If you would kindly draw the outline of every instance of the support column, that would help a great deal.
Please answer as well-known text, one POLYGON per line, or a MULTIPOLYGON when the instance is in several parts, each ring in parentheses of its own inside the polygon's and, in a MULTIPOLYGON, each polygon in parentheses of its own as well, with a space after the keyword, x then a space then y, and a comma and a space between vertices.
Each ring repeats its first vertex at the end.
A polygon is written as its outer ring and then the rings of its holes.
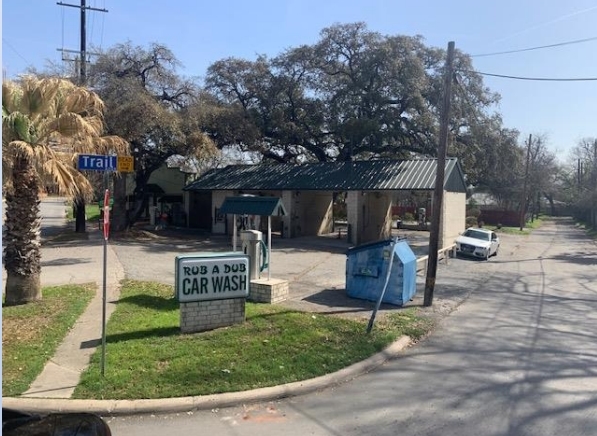
POLYGON ((283 238, 292 238, 292 223, 294 211, 294 206, 293 191, 282 191, 282 201, 286 209, 287 215, 282 217, 283 226, 282 233, 283 238))
POLYGON ((346 200, 347 204, 347 219, 349 228, 348 233, 348 239, 350 244, 357 245, 360 243, 360 234, 362 226, 362 206, 364 205, 362 197, 362 191, 348 191, 346 200))

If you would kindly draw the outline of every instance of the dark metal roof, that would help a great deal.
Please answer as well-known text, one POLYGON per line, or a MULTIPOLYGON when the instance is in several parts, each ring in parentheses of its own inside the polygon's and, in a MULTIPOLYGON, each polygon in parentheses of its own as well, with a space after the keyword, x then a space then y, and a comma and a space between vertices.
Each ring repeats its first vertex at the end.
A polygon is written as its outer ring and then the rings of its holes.
POLYGON ((227 214, 241 214, 265 216, 281 216, 286 215, 286 211, 280 198, 274 197, 250 196, 242 196, 240 197, 226 197, 220 209, 220 213, 227 214))
MULTIPOLYGON (((376 190, 434 190, 437 163, 437 159, 415 159, 413 160, 378 160, 345 162, 311 163, 298 165, 286 164, 231 165, 224 168, 211 170, 183 189, 192 191, 209 190, 245 190, 249 191, 270 190, 321 190, 325 191, 376 190)), ((445 188, 450 191, 459 192, 467 192, 462 170, 456 158, 450 158, 446 160, 445 175, 445 188)))

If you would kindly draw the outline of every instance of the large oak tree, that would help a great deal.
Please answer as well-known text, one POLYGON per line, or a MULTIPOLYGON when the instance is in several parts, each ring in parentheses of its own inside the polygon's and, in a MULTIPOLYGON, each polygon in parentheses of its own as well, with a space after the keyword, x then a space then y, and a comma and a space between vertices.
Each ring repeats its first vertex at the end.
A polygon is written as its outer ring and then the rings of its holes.
MULTIPOLYGON (((258 151, 267 159, 283 162, 350 160, 386 157, 404 158, 419 155, 435 156, 437 148, 445 50, 427 47, 421 37, 390 36, 371 31, 362 23, 333 25, 322 30, 319 41, 314 44, 291 48, 271 59, 260 55, 255 61, 233 58, 222 59, 209 67, 206 79, 206 88, 222 108, 205 126, 219 147, 235 143, 246 150, 258 151), (221 134, 222 125, 228 125, 227 134, 221 134)), ((508 152, 513 154, 516 147, 516 131, 505 131, 498 116, 490 113, 499 96, 483 85, 482 77, 473 71, 470 57, 457 50, 455 61, 458 83, 453 96, 453 108, 450 129, 453 146, 450 152, 472 168, 475 175, 486 173, 483 159, 471 159, 471 150, 467 146, 502 149, 508 147, 508 152), (506 135, 506 140, 497 145, 488 139, 506 135)))
MULTIPOLYGON (((146 48, 135 46, 129 42, 112 47, 97 58, 89 73, 90 81, 95 89, 104 100, 108 109, 106 120, 109 131, 122 137, 129 141, 135 157, 135 208, 129 216, 128 226, 138 220, 146 205, 146 187, 151 174, 173 156, 181 156, 185 159, 201 160, 214 154, 216 150, 211 140, 202 132, 199 121, 194 115, 196 106, 201 104, 200 94, 197 86, 190 80, 184 78, 177 72, 181 64, 168 48, 160 44, 152 44, 146 48)), ((122 219, 114 224, 116 229, 121 229, 127 224, 122 219)), ((124 217, 124 213, 115 205, 115 217, 124 217)))

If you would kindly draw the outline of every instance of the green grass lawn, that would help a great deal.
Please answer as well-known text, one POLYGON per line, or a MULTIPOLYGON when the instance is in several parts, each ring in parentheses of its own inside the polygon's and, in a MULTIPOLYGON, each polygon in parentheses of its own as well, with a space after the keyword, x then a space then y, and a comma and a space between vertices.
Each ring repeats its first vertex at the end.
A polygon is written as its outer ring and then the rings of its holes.
MULTIPOLYGON (((85 204, 85 211, 88 222, 95 222, 99 221, 100 211, 99 207, 97 203, 91 204, 85 204)), ((74 220, 73 212, 72 203, 69 202, 66 209, 67 213, 67 220, 71 221, 74 220)))
POLYGON ((530 234, 532 230, 539 228, 543 223, 545 217, 540 215, 540 216, 532 221, 526 222, 524 226, 522 232, 519 226, 515 227, 506 227, 502 226, 501 228, 493 227, 487 227, 492 230, 503 233, 507 234, 522 235, 526 235, 530 234))
POLYGON ((404 334, 417 339, 429 331, 433 325, 428 319, 417 316, 417 309, 406 309, 378 320, 371 334, 366 334, 366 320, 349 319, 336 316, 292 311, 276 305, 246 303, 246 323, 201 333, 181 334, 179 330, 179 304, 173 297, 173 287, 154 283, 127 281, 123 286, 120 301, 107 326, 107 345, 104 379, 100 374, 100 349, 93 355, 92 362, 75 391, 74 398, 119 399, 160 398, 210 394, 251 389, 307 379, 332 372, 364 359, 379 351, 404 334))
POLYGON ((33 380, 39 375, 48 359, 52 357, 57 347, 78 318, 87 306, 94 294, 96 288, 92 285, 68 285, 59 287, 43 288, 43 300, 25 305, 2 307, 2 396, 9 396, 19 395, 25 392, 33 380))

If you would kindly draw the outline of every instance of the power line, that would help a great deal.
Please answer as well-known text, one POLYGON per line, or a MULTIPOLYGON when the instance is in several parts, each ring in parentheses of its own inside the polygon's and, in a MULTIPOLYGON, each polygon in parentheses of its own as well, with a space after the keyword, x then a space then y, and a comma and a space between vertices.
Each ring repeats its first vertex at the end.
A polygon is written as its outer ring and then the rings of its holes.
POLYGON ((3 36, 2 40, 7 46, 13 50, 15 54, 16 54, 24 61, 29 65, 30 65, 30 62, 16 50, 16 48, 10 44, 3 36))
POLYGON ((533 81, 548 81, 561 82, 584 81, 597 81, 597 77, 579 78, 552 78, 530 77, 514 76, 508 75, 489 73, 477 71, 468 70, 468 72, 480 74, 481 75, 495 77, 511 79, 533 81))
POLYGON ((494 42, 500 42, 528 32, 534 30, 553 24, 584 13, 597 9, 597 6, 592 6, 582 10, 578 10, 555 18, 555 19, 534 25, 505 37, 499 39, 494 42))
POLYGON ((514 50, 505 51, 488 53, 481 54, 471 55, 471 57, 484 57, 515 53, 524 52, 543 49, 563 46, 582 43, 597 40, 597 36, 588 38, 570 41, 540 46, 533 47, 514 50))

